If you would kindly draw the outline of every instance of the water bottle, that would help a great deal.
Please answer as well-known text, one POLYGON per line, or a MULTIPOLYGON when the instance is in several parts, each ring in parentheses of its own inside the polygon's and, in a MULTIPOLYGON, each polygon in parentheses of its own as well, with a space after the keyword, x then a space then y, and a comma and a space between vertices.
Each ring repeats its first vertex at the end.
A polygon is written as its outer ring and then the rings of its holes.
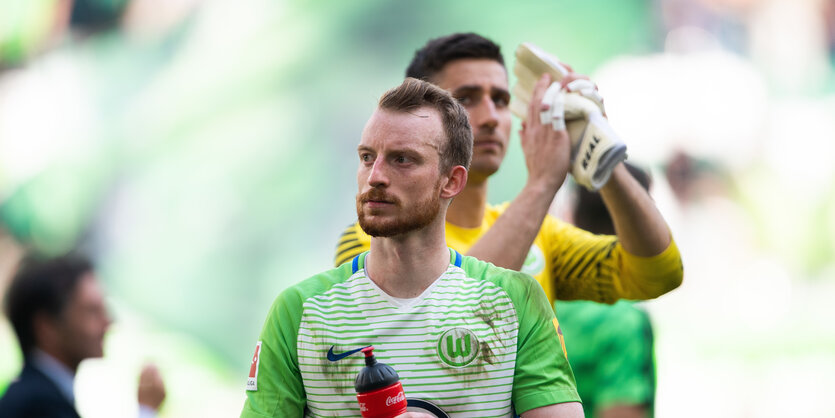
POLYGON ((358 374, 355 381, 355 387, 361 412, 363 418, 393 418, 407 411, 407 403, 404 392, 397 373, 392 367, 378 362, 373 354, 373 345, 360 350, 365 354, 365 366, 358 374))

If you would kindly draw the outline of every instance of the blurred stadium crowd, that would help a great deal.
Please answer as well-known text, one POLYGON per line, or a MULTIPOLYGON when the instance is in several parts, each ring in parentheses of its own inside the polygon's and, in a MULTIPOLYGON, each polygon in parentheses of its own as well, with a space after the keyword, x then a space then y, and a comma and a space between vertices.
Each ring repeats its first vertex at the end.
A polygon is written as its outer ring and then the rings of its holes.
MULTIPOLYGON (((78 407, 85 417, 134 415, 136 376, 143 360, 154 359, 165 376, 169 400, 159 416, 227 416, 239 413, 252 347, 272 299, 283 288, 329 266, 339 231, 354 220, 354 146, 378 95, 399 82, 410 55, 429 38, 453 32, 476 31, 502 44, 507 62, 519 42, 534 41, 594 78, 606 98, 610 121, 629 145, 630 160, 651 168, 654 197, 673 230, 685 262, 685 284, 670 295, 643 304, 655 321, 658 370, 657 417, 702 416, 705 410, 718 417, 835 416, 835 405, 827 399, 835 384, 835 312, 827 297, 835 292, 835 64, 835 0, 609 0, 597 2, 508 3, 485 10, 478 2, 408 1, 320 2, 249 0, 0 0, 0 296, 26 246, 55 255, 78 248, 94 257, 114 318, 104 358, 83 363, 76 382, 78 407)), ((498 202, 512 198, 524 180, 524 162, 516 139, 490 196, 498 202)), ((18 372, 21 360, 10 326, 0 321, 0 393, 18 372)), ((561 193, 552 212, 564 215, 570 196, 561 193)))

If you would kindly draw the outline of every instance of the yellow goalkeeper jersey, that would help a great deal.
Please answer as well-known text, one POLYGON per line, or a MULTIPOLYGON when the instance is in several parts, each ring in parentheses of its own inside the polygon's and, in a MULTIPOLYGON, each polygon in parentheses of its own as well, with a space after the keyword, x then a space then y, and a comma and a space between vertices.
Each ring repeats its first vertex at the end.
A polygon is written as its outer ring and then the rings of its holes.
MULTIPOLYGON (((678 286, 683 278, 683 269, 679 251, 674 241, 660 254, 652 257, 641 257, 630 254, 623 249, 615 236, 595 235, 547 214, 525 261, 521 271, 536 277, 552 304, 555 300, 588 300, 612 304, 619 299, 643 300, 657 297, 678 286)), ((496 206, 488 205, 481 228, 463 228, 446 222, 446 233, 447 245, 463 254, 485 234, 507 207, 509 203, 496 206)), ((370 247, 370 238, 356 222, 346 229, 339 240, 334 261, 337 267, 370 247)))

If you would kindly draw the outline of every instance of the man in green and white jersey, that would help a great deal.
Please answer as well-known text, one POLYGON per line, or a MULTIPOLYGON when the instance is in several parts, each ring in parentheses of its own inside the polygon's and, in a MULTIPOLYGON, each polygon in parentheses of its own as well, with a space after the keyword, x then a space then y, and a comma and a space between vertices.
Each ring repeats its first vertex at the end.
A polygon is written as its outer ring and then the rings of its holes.
MULTIPOLYGON (((452 198, 463 190, 472 153, 472 134, 465 109, 444 90, 417 79, 408 79, 401 85, 384 94, 363 132, 359 148, 357 211, 361 228, 372 237, 369 250, 335 269, 316 275, 284 291, 275 301, 266 321, 252 361, 242 417, 361 416, 353 385, 364 359, 356 354, 363 346, 374 345, 376 359, 397 369, 412 411, 430 412, 437 416, 474 417, 510 417, 517 413, 525 417, 583 417, 582 409, 566 356, 553 354, 562 349, 554 314, 540 285, 528 275, 500 268, 448 249, 444 236, 445 214, 452 198)), ((540 82, 530 103, 539 103, 547 85, 540 82)), ((529 129, 551 129, 532 117, 529 129)), ((532 105, 532 115, 540 111, 532 105)))

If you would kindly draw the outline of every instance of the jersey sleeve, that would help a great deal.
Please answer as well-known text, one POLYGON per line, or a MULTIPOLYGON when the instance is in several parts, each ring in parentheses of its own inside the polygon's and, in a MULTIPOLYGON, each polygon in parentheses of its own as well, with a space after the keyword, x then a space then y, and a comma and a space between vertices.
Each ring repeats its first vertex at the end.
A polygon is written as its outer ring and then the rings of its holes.
POLYGON ((542 233, 546 247, 545 251, 551 262, 550 280, 554 282, 552 299, 569 300, 588 300, 611 304, 620 299, 644 300, 657 297, 679 286, 683 276, 683 269, 679 251, 673 239, 670 244, 661 254, 650 257, 641 257, 630 254, 622 247, 615 236, 593 234, 548 216, 543 224, 542 233))
POLYGON ((622 307, 611 313, 621 316, 613 322, 621 326, 606 326, 605 329, 611 334, 607 336, 601 350, 605 355, 599 355, 595 381, 599 383, 598 389, 594 395, 596 408, 601 409, 619 404, 626 405, 643 405, 652 406, 654 402, 655 386, 655 371, 653 349, 653 336, 650 322, 647 313, 633 307, 622 307))
POLYGON ((617 405, 642 406, 653 408, 655 394, 655 366, 652 328, 649 315, 631 302, 621 301, 613 305, 606 305, 588 301, 573 301, 557 303, 557 315, 563 328, 570 360, 587 416, 591 417, 603 409, 617 405))
POLYGON ((337 244, 334 260, 334 266, 337 267, 350 260, 362 252, 367 251, 370 247, 370 237, 362 231, 357 222, 347 227, 342 234, 337 244))
POLYGON ((243 418, 270 417, 302 417, 306 401, 297 355, 296 344, 302 311, 302 300, 295 288, 290 288, 277 297, 271 308, 262 330, 259 343, 260 347, 253 358, 250 373, 250 381, 247 385, 247 396, 241 416, 243 418), (253 374, 255 377, 253 386, 252 381, 253 374))
POLYGON ((514 377, 512 398, 516 412, 520 414, 535 408, 560 403, 581 401, 577 391, 574 377, 564 352, 555 315, 540 285, 530 276, 520 273, 507 271, 515 277, 506 283, 506 287, 516 310, 519 323, 519 330, 517 338, 517 356, 514 377))

